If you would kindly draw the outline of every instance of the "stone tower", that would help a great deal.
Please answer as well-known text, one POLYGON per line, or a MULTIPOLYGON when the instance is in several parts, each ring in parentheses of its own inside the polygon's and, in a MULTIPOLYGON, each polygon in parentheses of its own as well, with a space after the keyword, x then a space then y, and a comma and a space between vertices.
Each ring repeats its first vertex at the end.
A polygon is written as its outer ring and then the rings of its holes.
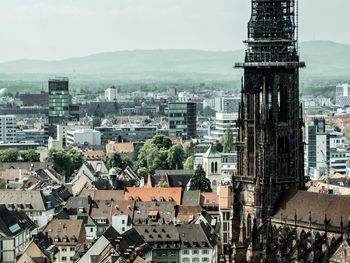
POLYGON ((246 46, 245 63, 236 63, 235 68, 244 68, 244 77, 242 81, 241 100, 238 125, 239 131, 237 142, 237 175, 234 179, 234 239, 236 250, 239 246, 244 250, 254 245, 253 241, 256 237, 257 229, 264 225, 268 220, 277 201, 285 189, 302 189, 304 182, 304 147, 302 137, 302 129, 303 123, 301 106, 299 102, 299 68, 306 65, 299 61, 297 41, 297 9, 295 0, 252 0, 252 11, 251 18, 248 24, 248 38, 245 42, 246 46))

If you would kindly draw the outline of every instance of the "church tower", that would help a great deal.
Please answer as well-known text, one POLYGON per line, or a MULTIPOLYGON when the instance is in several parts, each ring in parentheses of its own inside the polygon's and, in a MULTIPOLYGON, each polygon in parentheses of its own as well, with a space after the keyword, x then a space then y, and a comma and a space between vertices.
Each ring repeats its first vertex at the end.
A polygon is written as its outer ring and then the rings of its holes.
POLYGON ((266 223, 282 193, 287 189, 302 189, 304 184, 304 148, 302 136, 302 129, 303 123, 302 110, 299 100, 299 68, 306 66, 299 59, 297 40, 297 11, 296 0, 252 0, 251 16, 248 26, 248 39, 243 42, 247 45, 244 63, 236 63, 235 68, 244 68, 244 76, 242 80, 241 99, 238 124, 239 130, 237 141, 237 174, 234 178, 234 238, 235 246, 250 246, 259 228, 266 223))

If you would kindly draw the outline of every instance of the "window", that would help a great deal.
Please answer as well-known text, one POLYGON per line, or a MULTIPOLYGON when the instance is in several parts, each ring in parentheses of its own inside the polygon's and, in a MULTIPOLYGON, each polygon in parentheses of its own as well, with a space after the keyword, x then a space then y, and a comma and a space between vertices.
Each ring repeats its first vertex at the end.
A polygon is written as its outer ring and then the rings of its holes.
POLYGON ((75 251, 75 247, 70 247, 70 251, 72 252, 75 251))
POLYGON ((199 254, 199 250, 194 250, 193 249, 192 254, 195 255, 199 254))
POLYGON ((202 262, 209 262, 209 258, 205 257, 206 258, 202 258, 202 262))
POLYGON ((122 231, 124 232, 125 231, 125 227, 122 227, 122 231))
POLYGON ((200 261, 199 258, 192 258, 192 262, 199 262, 200 261))
POLYGON ((202 250, 202 254, 209 254, 209 251, 207 250, 202 250))
POLYGON ((66 257, 62 257, 62 261, 66 261, 68 259, 66 257))
POLYGON ((93 228, 90 228, 90 232, 93 232, 93 228))
POLYGON ((122 224, 125 224, 125 220, 122 220, 122 224))
POLYGON ((60 250, 63 251, 64 251, 64 252, 68 250, 66 249, 68 248, 64 247, 60 250))
POLYGON ((73 257, 70 257, 70 261, 73 261, 73 257))
POLYGON ((187 263, 185 262, 190 262, 189 258, 182 258, 182 262, 187 263))
POLYGON ((189 253, 189 251, 187 250, 183 250, 183 255, 188 255, 189 253))

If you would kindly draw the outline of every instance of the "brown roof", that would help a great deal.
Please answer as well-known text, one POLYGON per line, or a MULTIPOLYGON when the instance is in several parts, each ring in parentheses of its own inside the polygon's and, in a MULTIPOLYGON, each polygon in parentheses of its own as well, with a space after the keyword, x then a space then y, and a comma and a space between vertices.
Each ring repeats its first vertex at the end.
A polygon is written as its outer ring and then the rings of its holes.
POLYGON ((130 188, 130 187, 125 190, 125 194, 124 198, 125 200, 134 199, 134 200, 138 198, 140 202, 141 201, 161 201, 162 197, 164 202, 168 202, 170 197, 173 202, 175 202, 175 205, 180 205, 181 203, 182 189, 180 188, 135 188, 130 188), (156 200, 151 200, 154 199, 156 200))
POLYGON ((89 196, 94 200, 112 200, 116 201, 117 200, 123 200, 124 198, 124 190, 102 190, 90 189, 84 188, 81 192, 79 196, 85 196, 85 197, 89 196))
POLYGON ((98 159, 102 159, 106 155, 104 151, 100 150, 87 150, 82 152, 83 156, 87 159, 91 159, 95 160, 98 159))
POLYGON ((178 209, 177 220, 180 223, 189 223, 199 216, 201 214, 202 208, 199 206, 188 206, 180 205, 178 209))
POLYGON ((125 214, 129 215, 132 220, 133 215, 135 202, 130 200, 119 200, 115 201, 107 200, 96 200, 91 210, 91 217, 95 219, 104 219, 104 218, 108 219, 111 224, 112 217, 113 215, 118 214, 125 214))
POLYGON ((102 201, 98 200, 96 201, 95 202, 96 206, 93 206, 91 210, 91 217, 94 219, 108 219, 110 224, 111 222, 111 218, 115 209, 114 206, 114 202, 112 201, 102 201))
POLYGON ((296 214, 298 222, 304 222, 308 223, 311 215, 312 224, 324 225, 325 219, 330 220, 329 226, 340 227, 341 219, 346 224, 350 215, 350 197, 344 196, 325 194, 302 191, 290 190, 284 194, 276 208, 273 218, 280 220, 282 215, 282 220, 294 220, 296 214))
POLYGON ((52 219, 42 232, 45 233, 52 239, 54 244, 63 245, 71 245, 83 242, 85 238, 84 235, 84 229, 83 220, 71 219, 52 219))

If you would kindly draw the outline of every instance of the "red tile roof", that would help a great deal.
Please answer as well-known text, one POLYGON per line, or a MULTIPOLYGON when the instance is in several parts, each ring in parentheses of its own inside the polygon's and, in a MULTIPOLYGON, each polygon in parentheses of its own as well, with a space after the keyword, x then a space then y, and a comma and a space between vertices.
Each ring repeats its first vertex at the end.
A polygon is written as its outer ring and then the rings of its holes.
POLYGON ((151 199, 155 199, 157 201, 161 201, 162 197, 164 202, 168 202, 170 197, 176 205, 180 205, 181 203, 182 189, 180 188, 127 188, 125 191, 124 200, 135 199, 133 200, 139 199, 139 201, 154 201, 151 199))

